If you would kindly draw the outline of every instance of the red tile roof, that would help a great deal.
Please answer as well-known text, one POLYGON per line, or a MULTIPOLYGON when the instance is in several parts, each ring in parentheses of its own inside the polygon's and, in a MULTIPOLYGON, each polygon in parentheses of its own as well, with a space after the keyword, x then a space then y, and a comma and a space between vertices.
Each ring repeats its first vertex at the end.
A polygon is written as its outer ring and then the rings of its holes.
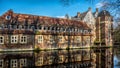
POLYGON ((27 21, 29 25, 30 24, 44 25, 47 26, 56 25, 67 26, 82 27, 85 29, 89 29, 89 28, 86 23, 82 22, 83 21, 78 21, 66 19, 59 18, 55 18, 43 16, 39 16, 26 14, 12 13, 14 12, 10 10, 4 14, 0 17, 0 23, 4 23, 2 22, 7 23, 11 23, 16 21, 20 23, 18 24, 23 24, 24 26, 25 22, 26 21, 27 21), (11 18, 12 19, 8 20, 5 19, 8 14, 9 16, 10 14, 11 18))

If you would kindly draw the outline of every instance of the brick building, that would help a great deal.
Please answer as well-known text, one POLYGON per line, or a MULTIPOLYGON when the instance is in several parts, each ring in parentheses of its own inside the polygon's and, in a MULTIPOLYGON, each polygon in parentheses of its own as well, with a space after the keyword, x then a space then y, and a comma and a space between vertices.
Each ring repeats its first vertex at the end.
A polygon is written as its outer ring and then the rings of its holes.
POLYGON ((15 13, 11 10, 8 11, 0 17, 0 46, 1 50, 7 50, 11 49, 15 50, 17 49, 22 50, 31 50, 35 48, 45 49, 62 48, 66 48, 70 47, 70 48, 87 47, 85 46, 89 47, 91 43, 91 39, 92 35, 91 30, 87 24, 81 21, 71 20, 67 19, 55 18, 43 16, 39 16, 26 14, 15 13))
POLYGON ((111 46, 113 41, 112 40, 112 34, 113 22, 113 18, 108 11, 105 10, 99 11, 97 7, 96 9, 97 10, 93 13, 91 9, 92 8, 88 8, 88 10, 87 11, 82 13, 78 12, 76 16, 72 17, 69 17, 67 14, 66 18, 68 19, 80 21, 86 22, 85 23, 93 30, 91 31, 93 35, 91 38, 91 42, 92 44, 96 43, 100 43, 104 44, 108 46, 110 45, 111 46))

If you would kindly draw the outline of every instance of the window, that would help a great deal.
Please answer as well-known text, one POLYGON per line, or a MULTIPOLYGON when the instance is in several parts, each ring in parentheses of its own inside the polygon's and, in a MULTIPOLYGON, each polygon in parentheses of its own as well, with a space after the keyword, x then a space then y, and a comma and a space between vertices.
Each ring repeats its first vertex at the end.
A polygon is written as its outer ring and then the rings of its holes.
POLYGON ((27 65, 27 59, 20 59, 20 67, 26 67, 27 65))
POLYGON ((21 25, 23 30, 24 28, 25 30, 25 26, 23 25, 21 25))
POLYGON ((38 26, 37 29, 41 30, 42 28, 42 26, 38 26))
POLYGON ((21 36, 20 39, 20 43, 27 43, 27 36, 21 36))
POLYGON ((49 38, 50 43, 53 43, 54 42, 54 38, 55 37, 51 36, 49 38))
POLYGON ((11 36, 11 43, 17 43, 18 41, 18 35, 15 35, 11 36))
POLYGON ((64 60, 64 59, 63 55, 60 55, 59 57, 59 61, 61 64, 64 60))
POLYGON ((48 63, 51 64, 52 64, 54 57, 53 56, 49 56, 48 59, 48 63))
POLYGON ((61 33, 63 30, 62 26, 60 29, 61 33))
POLYGON ((0 44, 4 44, 4 36, 0 36, 0 44))
POLYGON ((12 59, 11 62, 11 68, 17 68, 18 64, 17 66, 17 59, 12 59))
POLYGON ((57 37, 59 38, 59 42, 62 42, 62 38, 63 40, 62 36, 57 37))
POLYGON ((59 26, 58 28, 57 26, 57 32, 61 31, 60 30, 59 26))
POLYGON ((77 32, 77 28, 75 28, 75 32, 77 32))
POLYGON ((41 66, 42 64, 43 66, 43 57, 39 57, 37 63, 37 64, 41 66))
POLYGON ((50 30, 50 27, 48 27, 48 30, 50 30))
POLYGON ((33 26, 32 25, 30 29, 34 30, 36 28, 33 26))
POLYGON ((72 28, 72 32, 74 32, 74 28, 72 28))
POLYGON ((6 29, 9 27, 6 25, 3 27, 6 29))
POLYGON ((79 53, 77 56, 76 54, 76 59, 77 61, 81 61, 81 55, 79 53))
POLYGON ((9 29, 11 29, 12 25, 9 25, 9 29))
POLYGON ((53 30, 56 31, 56 27, 55 26, 53 30))
POLYGON ((22 25, 19 25, 19 29, 22 29, 22 25))
POLYGON ((43 36, 41 35, 39 36, 38 37, 38 43, 43 43, 43 36))
POLYGON ((6 18, 6 20, 10 20, 11 18, 11 16, 7 15, 6 18))
POLYGON ((3 60, 0 60, 0 68, 3 68, 3 60))
POLYGON ((50 29, 51 31, 53 27, 51 25, 50 29))
POLYGON ((45 25, 44 30, 48 30, 48 26, 47 28, 45 25))
POLYGON ((80 37, 76 37, 76 42, 79 43, 80 41, 80 37))

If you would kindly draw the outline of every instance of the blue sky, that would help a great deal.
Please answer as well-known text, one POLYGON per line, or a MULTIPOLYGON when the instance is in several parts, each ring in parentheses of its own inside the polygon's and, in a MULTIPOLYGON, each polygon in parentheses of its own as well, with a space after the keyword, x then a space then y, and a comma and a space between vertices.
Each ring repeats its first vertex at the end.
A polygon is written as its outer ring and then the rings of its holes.
POLYGON ((99 2, 99 0, 93 0, 94 2, 92 3, 91 1, 87 0, 70 0, 69 4, 70 2, 70 5, 69 6, 65 6, 61 1, 62 0, 0 0, 0 15, 1 15, 7 11, 7 10, 11 9, 16 13, 30 14, 35 15, 49 16, 52 17, 61 17, 65 15, 66 13, 70 15, 71 16, 75 16, 77 12, 81 12, 81 13, 88 10, 88 7, 91 7, 93 12, 94 10, 95 12, 96 4, 100 3, 99 2))

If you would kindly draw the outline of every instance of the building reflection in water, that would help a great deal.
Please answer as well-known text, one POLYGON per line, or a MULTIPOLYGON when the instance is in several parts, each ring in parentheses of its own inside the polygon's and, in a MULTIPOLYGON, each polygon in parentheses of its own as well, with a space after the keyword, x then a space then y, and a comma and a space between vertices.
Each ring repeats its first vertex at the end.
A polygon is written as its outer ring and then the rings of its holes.
POLYGON ((81 49, 77 50, 79 49, 67 50, 60 50, 44 51, 40 51, 39 53, 29 52, 14 52, 0 53, 0 68, 35 68, 33 67, 40 68, 113 68, 113 56, 112 49, 108 48, 110 49, 81 49))
POLYGON ((0 53, 0 68, 18 68, 29 67, 27 68, 34 66, 34 61, 33 63, 34 58, 33 57, 33 53, 31 52, 8 52, 6 53, 0 53))
POLYGON ((56 67, 54 66, 60 67, 64 67, 62 68, 67 67, 71 67, 69 68, 74 67, 79 67, 77 68, 82 67, 91 67, 91 57, 90 50, 86 49, 87 50, 61 50, 57 51, 59 50, 54 51, 50 51, 46 52, 43 51, 39 53, 35 53, 35 64, 38 68, 38 66, 46 67, 47 64, 47 67, 51 66, 56 67))
POLYGON ((95 59, 96 61, 95 66, 96 64, 96 68, 114 68, 113 65, 114 61, 113 63, 113 49, 112 48, 109 48, 105 49, 96 49, 95 48, 94 53, 96 57, 95 59))

